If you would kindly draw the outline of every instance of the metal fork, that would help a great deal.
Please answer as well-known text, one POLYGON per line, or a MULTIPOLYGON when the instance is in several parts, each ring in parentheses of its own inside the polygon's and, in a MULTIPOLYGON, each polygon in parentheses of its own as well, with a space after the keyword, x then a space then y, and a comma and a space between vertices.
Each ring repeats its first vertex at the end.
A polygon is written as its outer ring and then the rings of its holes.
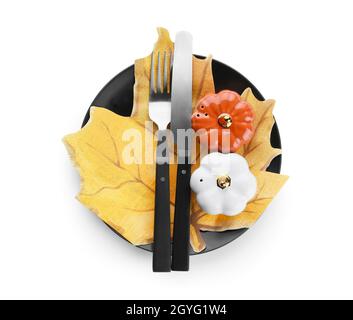
POLYGON ((171 52, 164 51, 158 53, 156 58, 156 53, 152 53, 151 58, 150 88, 149 107, 149 117, 158 126, 158 139, 156 155, 156 175, 155 198, 154 227, 153 264, 153 272, 171 272, 171 250, 170 217, 169 168, 169 163, 167 143, 168 132, 167 127, 171 120, 171 97, 170 86, 171 52))

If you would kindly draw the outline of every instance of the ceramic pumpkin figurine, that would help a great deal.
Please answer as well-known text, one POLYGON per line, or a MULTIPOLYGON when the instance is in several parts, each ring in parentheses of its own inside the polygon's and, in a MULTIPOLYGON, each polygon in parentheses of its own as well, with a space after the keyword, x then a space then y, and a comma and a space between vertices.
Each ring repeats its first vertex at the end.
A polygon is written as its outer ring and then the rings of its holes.
POLYGON ((197 201, 202 209, 207 213, 215 215, 221 214, 231 216, 237 215, 243 211, 250 200, 255 196, 257 188, 257 180, 250 170, 246 159, 235 153, 223 153, 213 152, 202 158, 199 168, 193 172, 190 183, 191 189, 195 192, 197 201))
POLYGON ((228 90, 224 90, 216 94, 211 94, 207 95, 199 101, 196 108, 196 112, 192 116, 192 126, 195 131, 199 131, 200 136, 206 136, 208 143, 209 151, 234 152, 242 146, 250 141, 254 133, 253 120, 254 122, 254 113, 251 105, 247 102, 242 100, 239 94, 233 91, 228 90))

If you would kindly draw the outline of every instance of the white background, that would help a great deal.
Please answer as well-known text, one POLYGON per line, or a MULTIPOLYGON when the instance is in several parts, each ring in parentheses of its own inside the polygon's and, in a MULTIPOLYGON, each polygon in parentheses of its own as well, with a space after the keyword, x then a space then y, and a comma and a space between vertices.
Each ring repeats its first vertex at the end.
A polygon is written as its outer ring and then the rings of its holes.
POLYGON ((0 202, 0 298, 43 298, 174 299, 353 298, 353 228, 352 173, 353 159, 352 144, 353 114, 352 91, 353 82, 352 1, 173 1, 60 1, 0 1, 0 126, 1 151, 0 202), (116 236, 74 198, 79 189, 79 178, 69 159, 61 140, 64 135, 77 130, 90 103, 105 83, 137 58, 148 55, 156 38, 156 26, 167 26, 173 39, 176 31, 186 29, 194 34, 194 53, 209 54, 232 66, 253 81, 266 98, 277 99, 275 113, 283 140, 283 172, 291 178, 257 224, 240 239, 217 251, 191 258, 191 272, 185 273, 155 274, 151 272, 151 255, 128 244, 116 236))

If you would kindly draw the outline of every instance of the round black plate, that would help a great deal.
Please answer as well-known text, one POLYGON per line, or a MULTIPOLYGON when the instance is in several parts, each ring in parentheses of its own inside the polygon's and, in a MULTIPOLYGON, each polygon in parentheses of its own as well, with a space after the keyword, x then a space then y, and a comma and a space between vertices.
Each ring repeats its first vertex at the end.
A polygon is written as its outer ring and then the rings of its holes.
MULTIPOLYGON (((124 116, 130 116, 132 111, 133 103, 134 69, 133 64, 113 78, 99 93, 94 100, 91 105, 96 106, 103 107, 110 110, 115 113, 124 116)), ((242 93, 246 88, 250 87, 257 99, 264 100, 264 98, 255 86, 251 82, 238 72, 226 65, 216 60, 213 60, 212 67, 216 92, 227 89, 242 93)), ((238 230, 233 230, 222 232, 203 232, 202 235, 208 247, 202 253, 208 252, 221 247, 241 236, 247 229, 242 229, 238 230)), ((275 122, 271 135, 271 143, 273 147, 281 148, 281 142, 278 128, 275 122)), ((281 156, 277 156, 271 163, 267 170, 276 173, 280 173, 281 165, 281 156)), ((139 247, 152 252, 152 245, 139 246, 139 247)), ((86 124, 89 119, 89 109, 84 119, 82 126, 86 124)), ((189 254, 195 254, 191 248, 189 254)), ((205 58, 201 56, 196 56, 199 58, 205 58)), ((115 230, 112 230, 120 236, 115 230)))

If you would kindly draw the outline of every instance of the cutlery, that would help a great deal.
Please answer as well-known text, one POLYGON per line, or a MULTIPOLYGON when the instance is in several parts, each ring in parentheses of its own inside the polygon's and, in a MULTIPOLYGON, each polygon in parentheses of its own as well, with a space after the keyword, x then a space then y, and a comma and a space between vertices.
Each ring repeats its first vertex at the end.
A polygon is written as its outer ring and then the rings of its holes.
POLYGON ((154 228, 153 263, 153 272, 171 272, 171 247, 170 224, 170 208, 169 169, 168 150, 163 150, 166 145, 162 140, 167 138, 167 127, 171 119, 171 96, 169 84, 170 82, 171 53, 167 51, 157 52, 152 53, 151 58, 150 88, 149 105, 149 117, 158 126, 158 140, 156 154, 156 174, 155 197, 154 228), (164 156, 163 151, 166 151, 164 156))
POLYGON ((191 145, 192 141, 188 139, 188 135, 177 134, 188 131, 190 135, 192 108, 192 37, 190 33, 183 31, 177 33, 175 42, 174 53, 172 79, 173 77, 172 88, 172 119, 171 127, 177 147, 178 162, 175 207, 173 240, 172 263, 172 270, 179 271, 189 271, 189 249, 190 227, 190 178, 191 172, 190 155, 191 145))

